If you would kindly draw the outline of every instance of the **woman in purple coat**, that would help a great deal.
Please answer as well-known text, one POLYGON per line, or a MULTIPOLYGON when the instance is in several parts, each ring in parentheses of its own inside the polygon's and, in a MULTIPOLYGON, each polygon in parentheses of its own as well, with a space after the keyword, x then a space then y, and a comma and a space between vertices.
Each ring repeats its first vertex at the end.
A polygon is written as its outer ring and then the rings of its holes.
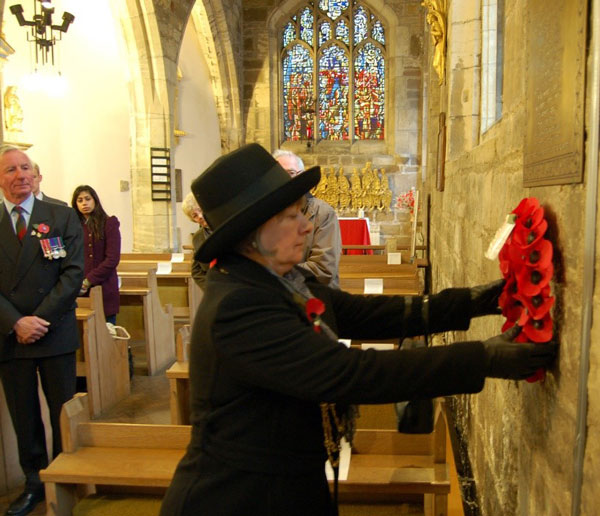
POLYGON ((102 288, 104 310, 107 322, 116 324, 116 315, 119 310, 119 295, 117 271, 117 266, 120 260, 120 254, 121 238, 119 229, 120 223, 115 216, 108 216, 102 206, 96 191, 90 185, 81 185, 76 188, 73 194, 71 204, 79 216, 83 228, 84 238, 84 278, 80 295, 87 295, 90 288, 99 284, 102 288))

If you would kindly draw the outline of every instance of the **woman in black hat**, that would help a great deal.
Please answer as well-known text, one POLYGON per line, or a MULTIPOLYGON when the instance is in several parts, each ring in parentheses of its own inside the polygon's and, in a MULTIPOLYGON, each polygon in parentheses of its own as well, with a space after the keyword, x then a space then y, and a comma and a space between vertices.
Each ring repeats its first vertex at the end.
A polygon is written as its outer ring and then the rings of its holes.
POLYGON ((335 461, 341 435, 351 438, 354 415, 352 404, 382 403, 481 391, 486 377, 523 379, 549 364, 556 354, 556 345, 513 344, 514 330, 487 340, 411 350, 384 351, 348 349, 336 338, 384 339, 451 330, 467 330, 472 317, 498 313, 498 297, 502 289, 502 281, 474 288, 448 289, 436 295, 417 297, 352 295, 322 285, 293 266, 302 259, 305 235, 310 231, 310 223, 302 214, 302 198, 321 178, 318 166, 292 179, 264 148, 252 143, 216 160, 191 186, 213 232, 195 254, 203 262, 218 260, 207 276, 205 295, 194 321, 190 360, 192 438, 187 453, 179 465, 162 506, 162 516, 193 515, 329 516, 337 513, 336 503, 331 499, 324 467, 326 458, 335 461))

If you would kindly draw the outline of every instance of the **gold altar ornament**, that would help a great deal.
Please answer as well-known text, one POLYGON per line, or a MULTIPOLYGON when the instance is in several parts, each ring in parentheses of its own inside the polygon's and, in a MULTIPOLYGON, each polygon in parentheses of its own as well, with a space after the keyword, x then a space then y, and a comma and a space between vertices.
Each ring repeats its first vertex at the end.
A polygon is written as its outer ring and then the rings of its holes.
POLYGON ((355 167, 349 177, 344 174, 342 166, 336 173, 333 167, 323 167, 321 179, 317 186, 310 193, 328 203, 340 214, 357 213, 362 210, 368 212, 377 210, 386 212, 390 210, 392 197, 392 192, 384 169, 372 169, 372 165, 369 161, 360 172, 355 167))

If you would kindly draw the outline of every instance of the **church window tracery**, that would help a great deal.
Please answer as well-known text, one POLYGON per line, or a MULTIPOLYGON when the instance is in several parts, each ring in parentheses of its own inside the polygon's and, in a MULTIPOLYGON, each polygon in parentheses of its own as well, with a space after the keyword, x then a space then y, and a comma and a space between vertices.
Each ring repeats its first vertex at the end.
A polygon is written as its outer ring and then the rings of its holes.
POLYGON ((291 16, 283 27, 280 38, 282 75, 283 141, 313 140, 383 140, 385 133, 385 88, 386 66, 385 29, 379 18, 358 0, 310 0, 291 16))

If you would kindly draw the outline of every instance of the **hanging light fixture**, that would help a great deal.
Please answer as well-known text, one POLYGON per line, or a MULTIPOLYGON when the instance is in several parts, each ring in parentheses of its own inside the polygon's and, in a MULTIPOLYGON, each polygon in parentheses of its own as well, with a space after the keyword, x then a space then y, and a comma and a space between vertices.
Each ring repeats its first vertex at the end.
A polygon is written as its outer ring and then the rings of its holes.
POLYGON ((62 17, 63 21, 61 25, 55 25, 51 22, 54 9, 51 4, 51 0, 33 0, 34 13, 33 20, 29 21, 25 19, 23 14, 24 10, 21 4, 17 4, 10 7, 11 13, 15 15, 20 26, 30 26, 31 30, 27 37, 28 41, 34 42, 35 48, 36 64, 40 64, 44 65, 50 61, 54 66, 54 46, 56 42, 61 40, 62 33, 66 33, 70 25, 76 18, 70 13, 64 12, 62 17), (38 3, 41 5, 38 10, 38 3))

